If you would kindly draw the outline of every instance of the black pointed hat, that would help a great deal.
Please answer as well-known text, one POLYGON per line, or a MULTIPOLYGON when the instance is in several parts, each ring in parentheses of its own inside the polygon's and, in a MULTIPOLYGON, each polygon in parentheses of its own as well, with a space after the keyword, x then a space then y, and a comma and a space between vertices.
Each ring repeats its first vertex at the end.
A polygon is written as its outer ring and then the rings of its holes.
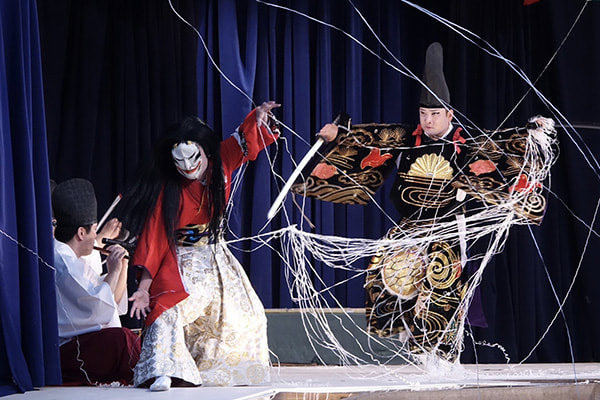
POLYGON ((447 106, 450 101, 450 94, 445 79, 443 69, 443 50, 440 43, 436 42, 430 44, 426 52, 425 66, 423 76, 423 83, 428 87, 422 87, 420 101, 420 106, 427 108, 441 108, 447 106))
POLYGON ((63 182, 56 186, 52 193, 52 205, 55 217, 58 225, 69 226, 83 226, 90 225, 97 222, 97 202, 94 189, 92 183, 84 179, 79 178, 75 178, 63 182))

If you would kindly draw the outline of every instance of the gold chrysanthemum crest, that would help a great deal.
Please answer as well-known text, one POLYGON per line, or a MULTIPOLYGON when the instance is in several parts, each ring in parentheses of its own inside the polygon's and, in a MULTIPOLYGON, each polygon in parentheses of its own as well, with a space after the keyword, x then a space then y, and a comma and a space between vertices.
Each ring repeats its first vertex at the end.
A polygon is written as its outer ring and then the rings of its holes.
POLYGON ((436 154, 427 154, 418 158, 411 166, 408 175, 438 179, 450 179, 454 174, 453 168, 451 167, 449 162, 444 158, 436 154))

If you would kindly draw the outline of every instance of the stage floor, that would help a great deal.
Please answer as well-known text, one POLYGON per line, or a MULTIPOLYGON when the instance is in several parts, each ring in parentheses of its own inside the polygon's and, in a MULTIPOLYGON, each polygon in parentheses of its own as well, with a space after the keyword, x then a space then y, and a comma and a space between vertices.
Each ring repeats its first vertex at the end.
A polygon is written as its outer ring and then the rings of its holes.
POLYGON ((216 400, 300 400, 335 400, 340 399, 361 400, 414 399, 592 399, 600 400, 600 363, 581 363, 577 364, 539 364, 505 365, 494 364, 460 365, 449 368, 437 365, 425 369, 410 365, 378 366, 373 365, 347 367, 325 366, 282 366, 273 368, 271 385, 251 387, 215 387, 173 388, 166 392, 150 392, 146 389, 127 387, 46 387, 25 393, 6 396, 2 400, 98 400, 117 399, 138 400, 159 399, 189 400, 193 399, 216 400))

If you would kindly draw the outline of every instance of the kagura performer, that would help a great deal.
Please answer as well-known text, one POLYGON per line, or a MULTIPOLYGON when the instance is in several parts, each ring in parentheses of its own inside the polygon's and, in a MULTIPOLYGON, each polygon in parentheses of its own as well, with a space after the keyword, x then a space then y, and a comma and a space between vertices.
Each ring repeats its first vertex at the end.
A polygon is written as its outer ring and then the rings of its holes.
POLYGON ((409 352, 419 361, 432 355, 455 363, 461 351, 465 313, 472 300, 471 277, 474 271, 467 263, 468 259, 483 259, 482 254, 469 254, 467 242, 496 224, 510 219, 510 224, 540 223, 546 207, 542 181, 548 171, 536 172, 542 165, 548 168, 556 159, 552 147, 556 133, 552 121, 539 117, 534 118, 524 127, 491 132, 454 125, 449 93, 442 70, 443 59, 441 44, 435 43, 428 48, 423 80, 427 86, 422 92, 419 107, 420 124, 416 126, 397 124, 355 124, 345 131, 332 124, 325 125, 319 134, 335 138, 331 146, 323 152, 324 158, 306 175, 307 179, 291 187, 293 192, 331 202, 349 204, 367 204, 395 168, 395 177, 390 199, 403 218, 384 237, 390 240, 370 262, 366 280, 366 318, 369 332, 380 336, 391 336, 407 342, 409 352))
POLYGON ((142 272, 137 291, 132 294, 131 316, 147 317, 140 359, 134 371, 134 385, 149 386, 152 391, 168 390, 172 384, 187 385, 217 385, 226 386, 261 384, 269 381, 270 364, 264 308, 252 287, 242 267, 223 242, 224 217, 233 172, 245 162, 255 160, 260 151, 277 139, 279 130, 270 111, 279 105, 272 101, 264 103, 249 114, 231 137, 223 141, 206 124, 196 117, 189 117, 169 129, 165 137, 155 147, 154 160, 120 202, 118 213, 134 237, 139 233, 136 250, 130 264, 142 267, 142 272))

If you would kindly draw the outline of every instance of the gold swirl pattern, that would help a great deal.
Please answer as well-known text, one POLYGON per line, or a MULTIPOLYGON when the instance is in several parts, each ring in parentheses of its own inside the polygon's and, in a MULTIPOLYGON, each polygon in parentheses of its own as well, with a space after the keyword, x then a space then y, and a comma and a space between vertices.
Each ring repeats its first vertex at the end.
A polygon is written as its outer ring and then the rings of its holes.
POLYGON ((360 173, 354 173, 347 176, 342 175, 338 177, 337 181, 332 182, 320 179, 314 176, 309 176, 304 183, 293 184, 290 191, 304 196, 313 197, 325 201, 344 204, 357 204, 364 205, 368 203, 375 192, 384 182, 384 177, 380 171, 373 169, 360 173))
MULTIPOLYGON (((382 174, 378 170, 372 169, 364 172, 345 175, 339 176, 339 183, 346 185, 357 185, 373 187, 378 187, 384 183, 384 178, 382 174)), ((316 182, 319 183, 325 183, 323 182, 316 182)))
POLYGON ((368 125, 353 125, 352 128, 351 134, 340 135, 337 140, 340 146, 355 147, 371 146, 376 140, 372 132, 365 128, 371 127, 368 125))
POLYGON ((411 205, 424 208, 439 208, 447 206, 454 198, 454 190, 447 192, 437 191, 432 188, 425 188, 421 186, 407 186, 402 190, 401 195, 402 201, 411 205))
POLYGON ((450 179, 454 176, 454 171, 449 162, 443 157, 437 154, 426 154, 414 160, 416 161, 409 168, 408 175, 423 177, 427 177, 433 179, 440 179, 445 180, 450 179))
POLYGON ((417 343, 425 339, 430 345, 425 347, 433 346, 439 337, 440 337, 447 325, 447 319, 441 314, 433 311, 424 306, 425 307, 419 307, 420 312, 416 316, 419 320, 419 329, 422 333, 418 333, 414 335, 414 339, 417 343))
POLYGON ((508 186, 507 182, 502 182, 492 177, 488 176, 481 177, 473 176, 463 176, 458 177, 456 181, 452 183, 452 186, 458 189, 459 188, 463 190, 468 193, 485 193, 489 191, 500 190, 504 187, 508 186))
POLYGON ((509 152, 519 155, 522 155, 526 153, 527 143, 527 138, 521 134, 513 134, 505 143, 505 149, 509 152))
POLYGON ((537 224, 541 223, 546 207, 546 198, 542 194, 537 191, 535 191, 528 194, 523 200, 516 205, 515 209, 518 215, 523 216, 529 221, 537 224))
MULTIPOLYGON (((333 190, 315 191, 315 195, 322 200, 340 204, 356 204, 365 205, 369 202, 373 192, 367 190, 363 187, 352 187, 350 188, 341 188, 333 190)), ((328 189, 326 186, 324 189, 328 189)))
POLYGON ((474 139, 474 145, 469 148, 469 158, 473 158, 479 156, 483 156, 488 159, 496 161, 502 157, 503 153, 501 149, 494 141, 487 137, 483 136, 479 136, 474 139))
POLYGON ((446 289, 453 285, 456 280, 461 276, 462 269, 459 257, 453 249, 446 243, 434 243, 432 246, 432 250, 429 256, 431 261, 427 267, 426 278, 429 284, 433 287, 439 289, 446 289))
MULTIPOLYGON (((515 197, 504 191, 508 185, 504 183, 488 177, 483 178, 462 176, 451 185, 457 189, 461 189, 471 196, 492 205, 499 205, 508 203, 515 197)), ((523 198, 514 204, 514 211, 521 217, 526 218, 528 222, 539 224, 544 214, 548 202, 539 189, 524 195, 519 195, 523 198)))
POLYGON ((298 194, 316 198, 325 201, 344 204, 357 204, 364 205, 368 203, 374 192, 369 186, 358 186, 355 184, 348 187, 343 187, 339 185, 331 184, 324 180, 314 179, 314 177, 309 177, 304 184, 296 184, 291 187, 291 191, 298 194))

